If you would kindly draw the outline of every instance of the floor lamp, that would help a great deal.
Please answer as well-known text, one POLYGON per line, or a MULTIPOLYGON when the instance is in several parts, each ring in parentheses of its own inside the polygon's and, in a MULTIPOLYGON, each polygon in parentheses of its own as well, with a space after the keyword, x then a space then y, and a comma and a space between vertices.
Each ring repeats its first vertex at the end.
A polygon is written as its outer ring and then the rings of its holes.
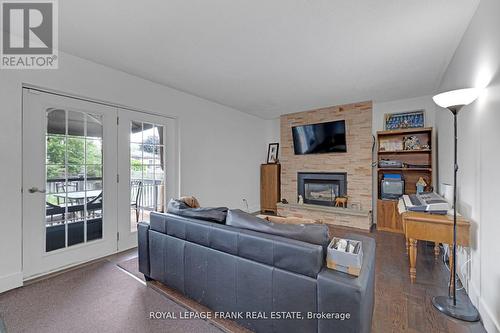
POLYGON ((441 312, 447 315, 461 320, 473 322, 479 320, 479 314, 477 310, 467 297, 461 297, 457 299, 456 290, 456 265, 457 267, 456 254, 457 224, 456 202, 457 196, 457 173, 458 169, 457 158, 457 115, 461 108, 473 102, 478 97, 479 91, 474 88, 463 89, 455 90, 439 94, 433 97, 434 102, 441 107, 447 109, 452 112, 454 121, 454 170, 453 203, 453 248, 452 252, 453 268, 450 276, 452 287, 452 293, 447 296, 435 296, 432 300, 433 305, 441 312))

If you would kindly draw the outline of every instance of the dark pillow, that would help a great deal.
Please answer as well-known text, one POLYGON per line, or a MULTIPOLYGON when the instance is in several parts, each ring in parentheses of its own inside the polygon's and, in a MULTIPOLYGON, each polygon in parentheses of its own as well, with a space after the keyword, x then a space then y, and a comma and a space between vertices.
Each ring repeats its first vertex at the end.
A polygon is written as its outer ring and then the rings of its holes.
POLYGON ((319 245, 326 247, 329 241, 328 228, 325 224, 285 224, 269 222, 246 212, 237 209, 235 210, 229 210, 227 214, 226 225, 275 235, 319 245))
POLYGON ((224 224, 226 220, 226 217, 228 209, 227 207, 217 207, 213 208, 209 207, 205 208, 191 208, 185 203, 179 200, 171 199, 167 206, 167 213, 181 216, 189 218, 199 219, 224 224))

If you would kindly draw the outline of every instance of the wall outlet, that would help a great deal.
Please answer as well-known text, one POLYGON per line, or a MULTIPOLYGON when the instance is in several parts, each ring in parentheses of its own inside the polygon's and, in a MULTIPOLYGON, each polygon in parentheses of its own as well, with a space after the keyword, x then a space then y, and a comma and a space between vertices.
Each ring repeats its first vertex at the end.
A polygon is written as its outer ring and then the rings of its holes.
POLYGON ((249 212, 249 206, 248 202, 246 198, 243 198, 242 200, 244 204, 245 210, 247 212, 249 212))

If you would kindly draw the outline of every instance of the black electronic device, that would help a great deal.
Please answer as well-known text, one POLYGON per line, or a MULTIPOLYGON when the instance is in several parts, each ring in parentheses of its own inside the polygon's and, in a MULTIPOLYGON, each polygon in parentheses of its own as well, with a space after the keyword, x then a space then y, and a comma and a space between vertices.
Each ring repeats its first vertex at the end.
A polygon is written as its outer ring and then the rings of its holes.
POLYGON ((378 166, 381 168, 402 168, 403 166, 403 165, 402 161, 396 160, 381 160, 378 162, 378 166))
POLYGON ((347 152, 346 137, 346 133, 345 120, 336 121, 292 127, 292 134, 295 155, 324 153, 341 152, 347 152))

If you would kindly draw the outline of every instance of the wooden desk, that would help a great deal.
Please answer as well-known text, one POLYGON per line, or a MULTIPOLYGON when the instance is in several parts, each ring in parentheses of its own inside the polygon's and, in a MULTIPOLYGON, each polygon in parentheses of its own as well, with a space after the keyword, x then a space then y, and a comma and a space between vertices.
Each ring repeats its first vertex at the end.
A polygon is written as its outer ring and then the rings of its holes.
MULTIPOLYGON (((411 212, 407 211, 401 214, 402 218, 404 234, 405 234, 407 252, 409 252, 410 270, 410 278, 413 283, 416 279, 417 244, 418 240, 427 241, 431 241, 435 243, 435 256, 439 256, 439 243, 445 243, 451 246, 453 242, 453 216, 447 215, 436 215, 425 213, 411 212)), ((470 222, 462 217, 457 217, 457 245, 469 247, 470 242, 470 222)), ((452 249, 450 246, 450 267, 453 271, 453 262, 451 254, 452 249)))

